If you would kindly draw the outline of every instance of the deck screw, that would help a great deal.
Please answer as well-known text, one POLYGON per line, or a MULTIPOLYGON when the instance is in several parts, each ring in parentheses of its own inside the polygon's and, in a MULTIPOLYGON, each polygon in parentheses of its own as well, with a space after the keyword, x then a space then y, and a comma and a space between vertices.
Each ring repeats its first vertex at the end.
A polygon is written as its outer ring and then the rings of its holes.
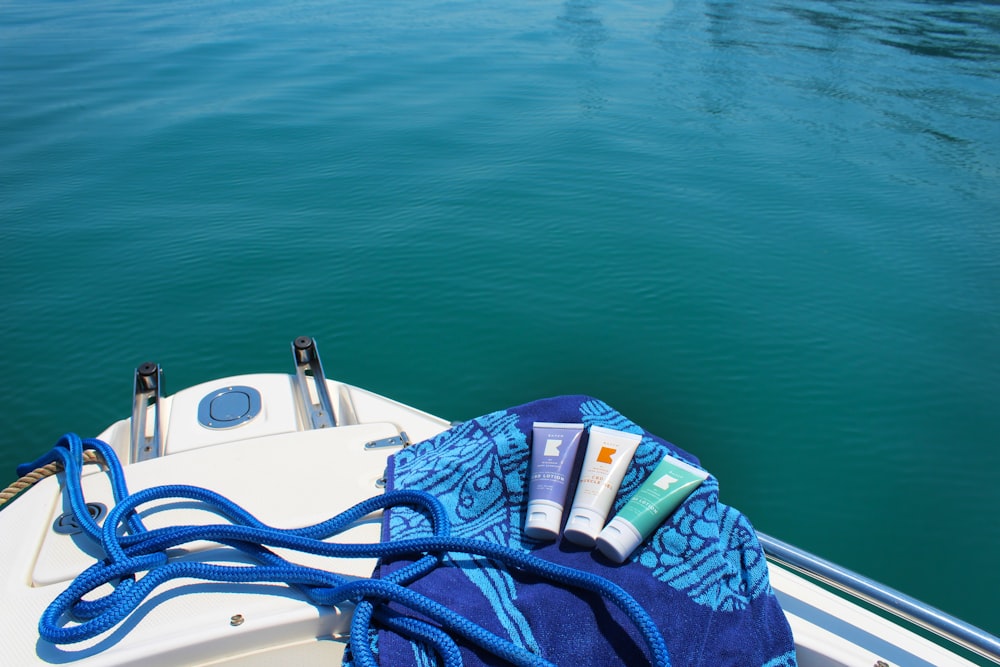
POLYGON ((878 660, 875 664, 874 667, 890 667, 892 666, 888 663, 882 660, 878 660))
POLYGON ((230 617, 230 625, 234 627, 240 626, 244 623, 245 619, 242 614, 236 614, 230 617))

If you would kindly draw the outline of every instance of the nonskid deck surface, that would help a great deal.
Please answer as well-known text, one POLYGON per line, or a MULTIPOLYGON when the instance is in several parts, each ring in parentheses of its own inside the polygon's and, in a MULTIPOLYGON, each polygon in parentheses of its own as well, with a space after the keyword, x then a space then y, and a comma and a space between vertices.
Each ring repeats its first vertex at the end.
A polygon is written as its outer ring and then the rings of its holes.
MULTIPOLYGON (((258 584, 222 585, 179 581, 166 584, 122 627, 100 641, 62 648, 23 639, 37 636, 37 620, 50 601, 99 556, 89 538, 47 530, 64 510, 59 498, 57 478, 50 478, 0 513, 0 534, 25 533, 19 526, 34 527, 9 549, 4 599, 17 610, 3 630, 3 652, 16 664, 30 664, 39 657, 45 662, 88 656, 97 664, 122 664, 122 660, 148 659, 153 664, 177 664, 176 658, 161 657, 179 651, 193 657, 193 645, 202 644, 200 660, 223 658, 238 646, 240 651, 346 634, 350 609, 316 608, 288 590, 258 584)), ((384 471, 385 453, 364 449, 364 443, 396 434, 393 424, 384 423, 274 436, 187 452, 128 467, 131 491, 172 483, 209 487, 240 505, 269 526, 292 528, 313 524, 339 513, 359 500, 381 493, 377 483, 384 471), (286 467, 276 463, 275 451, 309 464, 286 467)), ((145 509, 142 519, 149 529, 172 525, 217 523, 219 518, 195 506, 174 503, 145 509)), ((370 577, 376 562, 372 559, 331 559, 276 549, 279 554, 301 564, 358 577, 370 577)), ((376 543, 380 536, 380 516, 371 516, 336 538, 338 542, 376 543)), ((193 543, 185 546, 185 558, 233 564, 234 552, 210 543, 193 543)), ((112 505, 111 492, 102 474, 89 474, 83 479, 87 501, 112 505)))

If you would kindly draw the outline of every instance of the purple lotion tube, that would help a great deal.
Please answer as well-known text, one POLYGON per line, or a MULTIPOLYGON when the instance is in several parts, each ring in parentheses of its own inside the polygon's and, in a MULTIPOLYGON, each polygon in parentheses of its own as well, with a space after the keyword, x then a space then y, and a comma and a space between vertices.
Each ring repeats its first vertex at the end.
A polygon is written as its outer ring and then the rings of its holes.
POLYGON ((529 497, 524 534, 528 537, 539 540, 554 540, 558 537, 571 477, 584 428, 584 424, 574 424, 534 422, 529 477, 529 497))

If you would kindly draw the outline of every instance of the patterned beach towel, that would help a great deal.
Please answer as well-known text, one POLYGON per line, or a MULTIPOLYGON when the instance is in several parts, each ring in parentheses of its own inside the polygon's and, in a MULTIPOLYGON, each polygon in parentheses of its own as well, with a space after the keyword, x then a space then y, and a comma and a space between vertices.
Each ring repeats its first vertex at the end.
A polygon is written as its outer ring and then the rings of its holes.
MULTIPOLYGON (((451 535, 485 540, 527 552, 551 562, 603 576, 617 583, 647 610, 665 639, 672 666, 724 666, 783 667, 796 665, 790 628, 770 587, 764 555, 748 519, 738 511, 719 502, 717 480, 710 476, 623 565, 615 565, 597 553, 562 540, 541 543, 523 536, 532 427, 535 421, 595 424, 644 436, 625 478, 610 516, 618 511, 668 452, 696 465, 698 459, 635 424, 603 402, 586 396, 567 396, 541 400, 469 420, 433 438, 402 450, 389 460, 387 488, 429 491, 445 505, 452 521, 451 535)), ((490 631, 556 664, 574 667, 649 664, 650 659, 637 630, 618 608, 593 593, 559 587, 480 556, 448 553, 438 567, 408 587, 449 607, 490 631)), ((437 656, 425 646, 389 632, 379 630, 376 649, 382 667, 438 665, 437 656)), ((426 524, 415 511, 400 506, 387 511, 383 519, 384 542, 426 535, 426 524)), ((484 650, 458 643, 465 666, 507 664, 484 650)), ((412 562, 399 559, 381 562, 378 575, 385 576, 412 562)))

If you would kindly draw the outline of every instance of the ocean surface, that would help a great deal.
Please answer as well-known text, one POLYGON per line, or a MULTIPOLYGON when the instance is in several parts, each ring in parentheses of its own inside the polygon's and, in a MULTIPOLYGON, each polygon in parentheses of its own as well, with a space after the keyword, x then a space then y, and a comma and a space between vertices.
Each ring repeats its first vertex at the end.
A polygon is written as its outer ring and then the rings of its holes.
POLYGON ((291 371, 289 341, 305 333, 318 339, 328 374, 457 421, 556 393, 585 393, 600 397, 635 421, 695 454, 720 480, 723 501, 742 509, 758 529, 825 556, 1000 635, 1000 3, 860 0, 472 2, 6 0, 0 10, 0 480, 13 481, 15 465, 43 453, 66 430, 90 436, 129 413, 133 368, 147 359, 162 364, 167 393, 231 373, 291 371))

